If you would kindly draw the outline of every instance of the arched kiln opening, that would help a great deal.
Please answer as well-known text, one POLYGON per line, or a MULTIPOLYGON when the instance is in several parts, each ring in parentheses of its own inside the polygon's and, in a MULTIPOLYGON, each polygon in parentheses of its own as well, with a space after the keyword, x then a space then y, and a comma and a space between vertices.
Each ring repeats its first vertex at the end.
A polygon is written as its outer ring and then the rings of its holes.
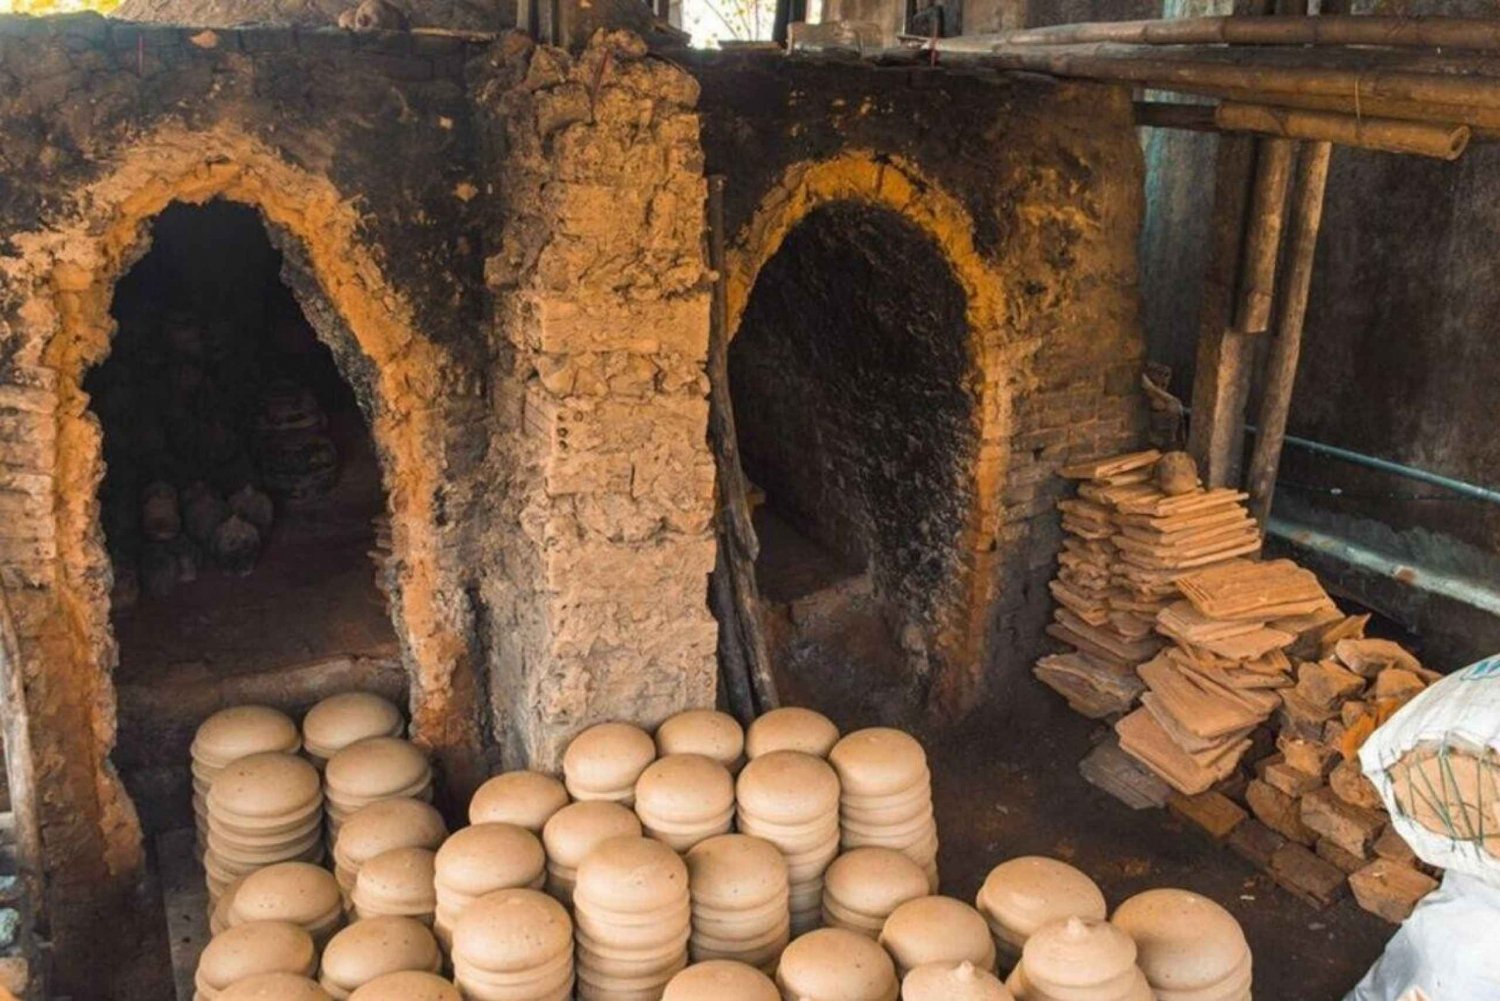
POLYGON ((761 547, 756 576, 768 610, 773 658, 791 700, 889 716, 893 699, 911 704, 925 693, 963 567, 961 544, 975 507, 974 466, 979 440, 976 407, 978 380, 971 352, 966 295, 941 248, 921 227, 888 209, 855 202, 835 202, 816 209, 794 226, 758 274, 729 352, 731 392, 761 547))
POLYGON ((404 672, 387 599, 380 585, 386 503, 376 446, 356 392, 283 279, 285 263, 253 208, 218 200, 198 207, 173 203, 153 223, 151 248, 116 285, 111 312, 118 326, 107 357, 88 372, 83 383, 102 431, 104 474, 99 487, 99 516, 114 575, 110 618, 118 649, 119 737, 114 756, 149 833, 190 821, 186 764, 192 731, 200 720, 223 705, 253 701, 299 711, 332 691, 358 687, 378 690, 404 702, 404 672))

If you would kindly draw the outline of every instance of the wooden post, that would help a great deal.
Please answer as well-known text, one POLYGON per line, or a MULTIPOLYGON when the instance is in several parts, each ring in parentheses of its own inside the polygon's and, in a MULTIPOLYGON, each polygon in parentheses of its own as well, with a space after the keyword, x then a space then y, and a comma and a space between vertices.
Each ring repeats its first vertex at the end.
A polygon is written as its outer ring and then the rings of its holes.
POLYGON ((1255 176, 1235 316, 1235 328, 1243 333, 1258 334, 1268 330, 1275 289, 1276 270, 1295 143, 1279 137, 1259 140, 1255 176))
POLYGON ((1307 143, 1298 162, 1295 200, 1291 224, 1291 242, 1276 333, 1269 346, 1258 422, 1259 429, 1247 477, 1250 510, 1263 526, 1269 516, 1292 397, 1310 288, 1310 283, 1332 151, 1331 143, 1307 143))
POLYGON ((3 744, 21 894, 21 922, 19 940, 29 965, 27 997, 39 999, 45 996, 46 970, 39 939, 46 934, 45 887, 45 863, 40 820, 40 805, 30 733, 30 717, 26 700, 19 642, 4 591, 0 588, 0 734, 3 744))
POLYGON ((721 630, 722 665, 731 700, 749 704, 735 707, 745 721, 780 705, 760 618, 760 604, 755 573, 758 544, 748 505, 747 483, 740 460, 728 373, 728 314, 725 272, 726 262, 723 205, 724 177, 716 175, 709 177, 709 262, 715 273, 707 367, 710 386, 709 437, 716 464, 718 503, 717 534, 718 553, 711 593, 721 630))

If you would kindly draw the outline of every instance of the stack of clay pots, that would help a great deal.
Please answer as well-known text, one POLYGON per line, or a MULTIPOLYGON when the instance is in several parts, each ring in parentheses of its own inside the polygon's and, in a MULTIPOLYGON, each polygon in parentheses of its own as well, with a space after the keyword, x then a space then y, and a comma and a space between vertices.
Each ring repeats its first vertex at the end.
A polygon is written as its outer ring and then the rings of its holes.
POLYGON ((900 1001, 1014 1001, 1013 996, 996 976, 966 961, 958 963, 936 963, 920 966, 910 971, 902 980, 900 1001))
POLYGON ((781 1001, 781 996, 774 982, 764 973, 742 963, 724 960, 714 960, 694 964, 676 975, 666 986, 660 1001, 781 1001))
POLYGON ((321 768, 338 752, 359 741, 374 737, 401 737, 405 727, 404 720, 397 707, 379 695, 363 692, 351 692, 331 696, 322 700, 309 710, 302 723, 303 747, 310 759, 321 768))
POLYGON ((892 849, 878 848, 857 848, 840 855, 829 867, 825 874, 822 904, 822 921, 825 926, 841 928, 877 939, 891 913, 901 904, 929 895, 930 889, 927 876, 919 866, 905 855, 892 849))
POLYGON ((791 928, 794 935, 818 927, 821 911, 824 872, 838 853, 840 836, 838 815, 839 779, 826 761, 802 752, 776 751, 754 757, 741 772, 737 782, 738 826, 741 832, 768 840, 779 849, 787 862, 790 887, 791 928))
POLYGON ((466 910, 454 930, 452 953, 455 978, 467 1001, 568 1001, 572 996, 574 965, 572 924, 564 907, 546 894, 529 889, 507 889, 483 896, 466 910))
POLYGON ((968 962, 985 971, 994 971, 996 952, 988 926, 978 911, 961 901, 941 896, 925 896, 901 904, 890 914, 879 936, 879 943, 889 952, 902 976, 916 967, 933 963, 953 963, 968 962))
POLYGON ((430 930, 412 919, 400 917, 378 917, 354 923, 333 937, 323 951, 318 982, 328 994, 341 1001, 365 983, 392 972, 409 971, 438 972, 442 965, 442 954, 430 930))
POLYGON ((529 831, 511 824, 488 823, 472 825, 457 832, 446 840, 436 853, 434 865, 435 913, 434 930, 445 946, 451 946, 451 935, 465 909, 481 897, 503 889, 522 888, 539 889, 544 881, 545 855, 540 841, 529 831))
POLYGON ((687 868, 680 857, 668 847, 650 838, 612 838, 599 844, 579 865, 574 897, 580 1001, 625 1001, 638 998, 659 998, 667 982, 686 966, 691 914, 687 868))
POLYGON ((564 779, 567 792, 577 801, 604 800, 633 805, 636 780, 656 756, 655 745, 651 737, 638 727, 623 723, 602 723, 589 728, 574 738, 565 752, 563 762, 564 779))
POLYGON ((590 851, 600 843, 614 837, 640 837, 644 832, 639 818, 629 809, 619 804, 605 801, 590 801, 570 804, 557 811, 545 824, 542 835, 546 858, 546 887, 548 892, 565 905, 571 907, 577 868, 590 851))
POLYGON ((267 973, 247 978, 234 984, 219 995, 219 1001, 332 1001, 331 996, 310 978, 288 973, 267 973))
POLYGON ((1044 925, 1070 917, 1077 917, 1092 921, 1103 921, 1107 912, 1104 896, 1093 880, 1076 868, 1058 860, 1039 856, 1022 856, 1001 863, 990 872, 976 897, 976 907, 985 916, 995 940, 1002 964, 1007 968, 1015 965, 1028 938, 1044 925))
POLYGON ((1105 922, 1073 917, 1043 925, 1026 941, 1021 961, 1006 980, 1006 987, 1021 1001, 1153 1001, 1152 990, 1136 963, 1137 949, 1129 935, 1105 922))
POLYGON ((931 893, 938 888, 937 850, 938 837, 931 796, 931 776, 922 746, 908 734, 889 728, 868 728, 842 738, 829 754, 829 761, 836 770, 841 783, 840 822, 844 849, 869 846, 890 848, 903 852, 920 866, 928 878, 931 893))
POLYGON ((425 754, 411 742, 396 737, 376 737, 361 740, 337 752, 327 763, 325 774, 330 832, 335 838, 342 823, 360 809, 373 803, 388 799, 409 798, 430 802, 433 794, 431 769, 425 754))
POLYGON ((422 848, 407 847, 389 850, 368 861, 360 870, 350 899, 358 919, 386 916, 410 917, 429 926, 433 924, 436 905, 434 851, 422 848))
POLYGON ((345 893, 352 893, 359 871, 366 862, 379 855, 397 848, 419 848, 435 851, 447 837, 446 825, 438 811, 428 803, 408 798, 398 798, 370 804, 351 815, 342 825, 334 842, 333 855, 338 883, 345 893))
POLYGON ((789 886, 786 862, 775 844, 744 834, 727 834, 701 841, 685 857, 689 875, 692 915, 691 955, 694 961, 731 960, 770 972, 790 939, 789 886))
POLYGON ((232 928, 255 922, 275 921, 291 923, 305 930, 319 946, 328 941, 344 922, 343 898, 336 881, 327 870, 308 863, 290 862, 266 867, 246 876, 235 890, 227 921, 232 928))
POLYGON ((775 978, 784 998, 800 1001, 804 999, 848 1001, 896 1001, 900 985, 891 958, 879 945, 863 935, 839 929, 817 929, 794 940, 783 953, 775 978))
POLYGON ((200 853, 207 848, 207 797, 213 778, 234 760, 253 754, 268 752, 296 753, 302 744, 295 723, 285 714, 273 708, 251 705, 228 708, 213 714, 198 727, 191 748, 194 808, 200 853))
POLYGON ((660 725, 655 734, 657 754, 662 757, 678 754, 699 754, 717 761, 733 773, 737 773, 744 760, 745 738, 744 730, 735 718, 725 713, 711 710, 691 710, 674 715, 660 725))
POLYGON ((734 779, 725 766, 706 756, 695 754, 675 754, 656 760, 642 772, 635 786, 635 809, 647 835, 663 842, 679 852, 685 852, 704 839, 728 832, 733 822, 735 803, 734 779))
POLYGON ((436 974, 418 971, 400 971, 376 977, 350 994, 349 1001, 464 1001, 457 987, 436 974))
POLYGON ((531 771, 513 771, 492 777, 483 784, 472 797, 469 808, 469 823, 507 823, 522 827, 539 835, 550 817, 570 801, 564 785, 551 776, 531 771))
POLYGON ((289 753, 265 752, 236 759, 214 777, 207 796, 207 849, 203 858, 210 898, 215 900, 235 878, 274 863, 291 860, 318 861, 323 857, 322 836, 323 795, 317 770, 305 760, 289 753))
POLYGON ((746 756, 751 759, 776 751, 796 751, 825 759, 841 737, 837 728, 826 716, 812 710, 796 707, 786 707, 770 711, 751 722, 746 737, 745 748, 746 756))
POLYGON ((1252 956, 1240 925, 1228 911, 1210 899, 1185 890, 1159 889, 1142 892, 1121 904, 1109 922, 1132 938, 1138 949, 1137 962, 1158 1001, 1247 1001, 1251 998, 1252 956))
POLYGON ((309 976, 315 972, 317 964, 316 946, 305 930, 285 922, 263 921, 230 929, 214 937, 200 955, 194 978, 195 1001, 211 1001, 232 984, 258 974, 280 972, 309 976))

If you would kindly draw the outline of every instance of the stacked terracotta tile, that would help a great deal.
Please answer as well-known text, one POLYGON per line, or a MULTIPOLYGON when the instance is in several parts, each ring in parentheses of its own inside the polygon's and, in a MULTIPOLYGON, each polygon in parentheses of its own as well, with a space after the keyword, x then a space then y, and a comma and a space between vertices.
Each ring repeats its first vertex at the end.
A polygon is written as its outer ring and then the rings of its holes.
POLYGON ((1246 496, 1231 490, 1204 490, 1187 455, 1150 450, 1065 467, 1061 475, 1081 481, 1077 496, 1059 502, 1065 536, 1058 574, 1049 586, 1058 604, 1047 633, 1072 648, 1069 652, 1044 657, 1036 664, 1036 676, 1064 696, 1075 710, 1094 719, 1128 712, 1144 689, 1135 669, 1158 653, 1163 643, 1155 628, 1156 616, 1180 597, 1175 582, 1185 574, 1256 553, 1261 545, 1260 533, 1242 503, 1246 496))
POLYGON ((1173 643, 1137 669, 1148 690, 1142 696, 1142 706, 1116 724, 1121 748, 1186 795, 1201 793, 1234 772, 1251 745, 1251 733, 1282 707, 1278 690, 1292 687, 1291 662, 1284 650, 1295 643, 1303 623, 1338 614, 1315 575, 1286 560, 1260 562, 1233 560, 1179 578, 1175 586, 1184 597, 1165 607, 1157 616, 1156 631, 1173 643))

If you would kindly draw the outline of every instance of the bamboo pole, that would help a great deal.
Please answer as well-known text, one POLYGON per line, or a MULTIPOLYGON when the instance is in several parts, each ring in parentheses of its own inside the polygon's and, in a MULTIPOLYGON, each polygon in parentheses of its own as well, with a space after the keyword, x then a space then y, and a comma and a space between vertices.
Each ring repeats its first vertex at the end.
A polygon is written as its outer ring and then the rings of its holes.
POLYGON ((1276 270, 1295 145, 1290 139, 1268 138, 1259 141, 1256 170, 1235 315, 1235 328, 1242 333, 1257 334, 1265 332, 1269 326, 1276 282, 1276 270))
POLYGON ((1066 44, 1113 43, 1156 45, 1206 44, 1421 47, 1500 51, 1500 20, 1456 17, 1401 17, 1368 15, 1307 17, 1299 16, 1240 17, 1212 16, 1171 19, 1071 24, 976 36, 996 44, 1040 46, 1066 44))
POLYGON ((1246 131, 1292 139, 1303 139, 1398 153, 1422 155, 1450 161, 1458 158, 1467 146, 1472 131, 1465 125, 1435 124, 1354 116, 1331 112, 1310 111, 1236 102, 1223 102, 1214 114, 1216 124, 1227 130, 1246 131))
POLYGON ((1331 157, 1331 144, 1324 142, 1307 144, 1299 159, 1290 238, 1291 242, 1276 333, 1270 341, 1258 421, 1258 430, 1247 477, 1250 510, 1263 527, 1269 517, 1292 399, 1310 289, 1311 278, 1331 157))

